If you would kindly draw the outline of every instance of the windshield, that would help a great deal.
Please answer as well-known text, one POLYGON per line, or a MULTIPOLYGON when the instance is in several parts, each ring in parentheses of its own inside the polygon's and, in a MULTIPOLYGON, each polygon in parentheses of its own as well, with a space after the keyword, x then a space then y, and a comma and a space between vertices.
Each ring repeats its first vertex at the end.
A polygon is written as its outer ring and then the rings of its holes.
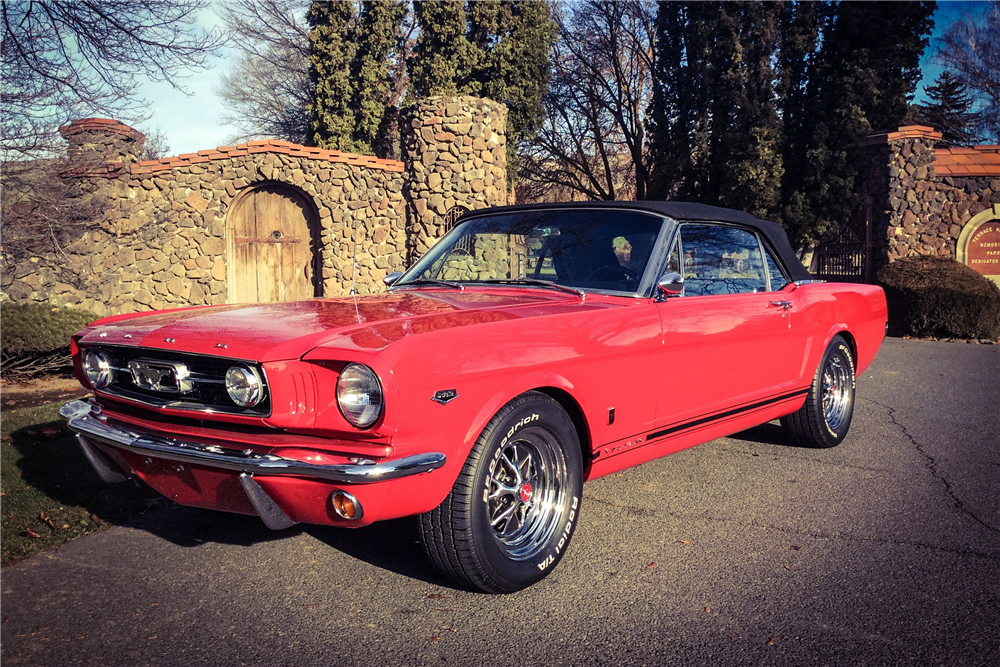
POLYGON ((637 292, 662 224, 662 218, 638 212, 602 209, 524 211, 472 218, 462 223, 444 237, 395 284, 415 284, 425 281, 448 281, 452 283, 476 283, 545 281, 571 288, 619 292, 637 292))

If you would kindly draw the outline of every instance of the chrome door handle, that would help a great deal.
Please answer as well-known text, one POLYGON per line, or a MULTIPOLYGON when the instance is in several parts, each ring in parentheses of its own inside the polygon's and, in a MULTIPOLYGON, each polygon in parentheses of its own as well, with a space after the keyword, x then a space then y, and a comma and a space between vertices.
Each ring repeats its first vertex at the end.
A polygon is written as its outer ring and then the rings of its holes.
POLYGON ((770 301, 770 305, 780 307, 785 311, 786 311, 792 307, 792 302, 785 300, 774 300, 770 301))

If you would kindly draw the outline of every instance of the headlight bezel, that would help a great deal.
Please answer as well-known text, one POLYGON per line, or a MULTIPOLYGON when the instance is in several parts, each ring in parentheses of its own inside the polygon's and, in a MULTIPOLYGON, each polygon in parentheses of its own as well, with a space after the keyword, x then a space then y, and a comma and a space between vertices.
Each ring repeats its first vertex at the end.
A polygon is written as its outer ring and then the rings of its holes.
POLYGON ((227 369, 225 376, 225 384, 227 395, 238 407, 246 409, 255 407, 265 400, 266 394, 263 378, 255 366, 241 363, 237 363, 227 369), (245 399, 233 394, 242 390, 249 392, 249 396, 245 399), (236 386, 237 378, 246 384, 242 387, 236 386))
POLYGON ((385 396, 381 381, 374 369, 362 363, 350 362, 343 367, 339 374, 336 387, 337 406, 345 420, 355 428, 363 430, 371 428, 383 417, 385 403, 385 396), (353 395, 358 397, 356 401, 344 400, 353 395), (361 398, 361 395, 367 396, 367 400, 361 398))
POLYGON ((106 351, 98 348, 83 349, 81 357, 81 363, 84 374, 93 389, 105 389, 114 381, 115 371, 113 360, 106 351), (94 364, 90 363, 93 359, 94 364))

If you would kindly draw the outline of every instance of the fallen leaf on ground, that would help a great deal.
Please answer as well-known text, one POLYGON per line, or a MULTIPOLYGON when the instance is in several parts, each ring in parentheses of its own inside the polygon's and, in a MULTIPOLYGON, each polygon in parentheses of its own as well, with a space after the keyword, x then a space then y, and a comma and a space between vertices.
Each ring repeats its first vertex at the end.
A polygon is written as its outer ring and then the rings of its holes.
POLYGON ((26 529, 19 534, 24 537, 36 538, 40 538, 40 535, 32 529, 26 529))
POLYGON ((730 635, 729 637, 733 642, 738 641, 739 638, 736 636, 734 636, 730 635))
POLYGON ((438 600, 442 599, 445 597, 443 594, 437 593, 431 593, 427 595, 427 599, 438 600))
POLYGON ((91 514, 91 518, 90 516, 91 521, 95 523, 95 524, 99 524, 103 521, 95 514, 91 514))
POLYGON ((435 642, 440 641, 441 637, 439 636, 435 636, 430 638, 426 641, 431 642, 435 642))
POLYGON ((655 562, 651 562, 645 567, 650 568, 654 568, 657 566, 657 562, 653 561, 655 562))
POLYGON ((792 568, 790 566, 786 565, 783 567, 787 570, 791 570, 792 568))
POLYGON ((705 608, 705 613, 711 613, 711 608, 707 606, 705 608))
POLYGON ((767 643, 767 645, 772 646, 776 645, 777 638, 775 637, 771 637, 767 643))

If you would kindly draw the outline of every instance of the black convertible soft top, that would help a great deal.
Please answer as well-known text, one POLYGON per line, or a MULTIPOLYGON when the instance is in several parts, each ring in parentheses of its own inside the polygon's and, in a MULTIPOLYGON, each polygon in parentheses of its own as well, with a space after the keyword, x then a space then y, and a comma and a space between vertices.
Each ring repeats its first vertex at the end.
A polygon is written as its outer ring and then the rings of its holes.
POLYGON ((669 217, 681 222, 690 221, 722 222, 738 224, 757 229, 764 235, 790 273, 793 281, 814 279, 812 275, 807 271, 793 251, 784 228, 773 222, 762 220, 744 212, 698 203, 667 201, 588 201, 581 202, 532 204, 498 207, 471 211, 461 217, 500 213, 554 209, 579 208, 609 208, 648 211, 669 217))

